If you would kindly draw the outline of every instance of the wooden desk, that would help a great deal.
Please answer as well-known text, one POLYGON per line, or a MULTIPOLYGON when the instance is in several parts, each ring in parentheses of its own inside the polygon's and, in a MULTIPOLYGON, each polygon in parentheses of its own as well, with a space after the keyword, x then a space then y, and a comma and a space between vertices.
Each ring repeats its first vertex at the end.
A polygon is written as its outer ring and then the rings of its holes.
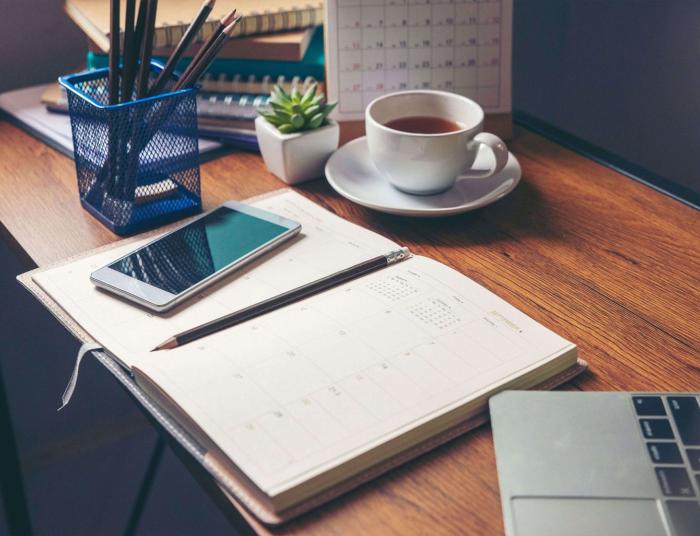
MULTIPOLYGON (((579 346, 581 356, 589 362, 590 370, 575 380, 568 388, 587 390, 698 390, 700 383, 700 217, 697 211, 525 130, 518 129, 510 146, 523 166, 524 180, 510 196, 477 212, 439 220, 417 220, 375 213, 345 201, 320 180, 305 184, 298 191, 349 220, 370 227, 421 254, 431 256, 459 270, 579 346)), ((312 534, 384 534, 441 533, 496 534, 503 531, 491 431, 487 425, 424 456, 287 525, 280 532, 312 534)), ((4 227, 2 235, 31 268, 32 263, 42 265, 118 239, 80 208, 73 162, 6 123, 0 122, 0 217, 4 227)), ((234 154, 202 165, 204 204, 207 209, 229 198, 240 199, 283 186, 266 171, 258 155, 234 154)))

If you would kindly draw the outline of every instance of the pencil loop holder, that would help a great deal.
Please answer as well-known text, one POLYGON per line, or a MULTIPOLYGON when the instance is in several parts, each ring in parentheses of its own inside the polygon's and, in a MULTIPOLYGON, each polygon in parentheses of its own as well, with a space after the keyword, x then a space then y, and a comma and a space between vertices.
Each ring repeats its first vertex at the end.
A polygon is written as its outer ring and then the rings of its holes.
MULTIPOLYGON (((82 206, 116 234, 123 235, 146 230, 200 211, 201 201, 197 123, 196 88, 189 88, 109 106, 108 68, 60 77, 59 82, 67 91, 79 193, 82 206)), ((151 77, 155 78, 162 66, 154 62, 151 66, 151 77)))

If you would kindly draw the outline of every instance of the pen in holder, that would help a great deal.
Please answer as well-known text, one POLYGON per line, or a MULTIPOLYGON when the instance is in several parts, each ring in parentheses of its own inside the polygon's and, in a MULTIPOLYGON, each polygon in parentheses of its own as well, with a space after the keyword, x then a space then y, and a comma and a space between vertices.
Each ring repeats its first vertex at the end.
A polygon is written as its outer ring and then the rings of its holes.
MULTIPOLYGON (((62 77, 58 81, 67 91, 79 193, 83 207, 114 232, 121 235, 129 234, 158 226, 201 210, 200 178, 197 127, 196 88, 188 88, 112 105, 108 104, 109 93, 108 68, 62 77)), ((158 63, 151 63, 151 79, 155 78, 162 68, 158 63)))

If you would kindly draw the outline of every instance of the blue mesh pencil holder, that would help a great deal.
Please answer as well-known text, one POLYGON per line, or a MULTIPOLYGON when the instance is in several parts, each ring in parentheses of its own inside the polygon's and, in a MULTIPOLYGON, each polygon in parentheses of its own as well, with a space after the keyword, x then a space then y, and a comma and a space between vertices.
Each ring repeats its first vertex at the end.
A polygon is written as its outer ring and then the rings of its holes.
MULTIPOLYGON (((108 68, 91 71, 59 78, 59 82, 67 91, 79 192, 82 206, 114 232, 121 235, 134 233, 201 211, 200 177, 197 126, 196 89, 190 88, 113 105, 108 104, 108 68)), ((156 76, 162 67, 154 62, 151 68, 151 77, 156 76)))

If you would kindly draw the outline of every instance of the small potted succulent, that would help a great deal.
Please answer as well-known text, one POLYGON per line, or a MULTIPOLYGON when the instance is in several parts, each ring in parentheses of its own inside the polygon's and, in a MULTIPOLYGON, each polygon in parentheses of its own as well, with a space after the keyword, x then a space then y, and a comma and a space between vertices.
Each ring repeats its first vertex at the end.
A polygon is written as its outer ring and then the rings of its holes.
POLYGON ((317 84, 313 84, 303 94, 296 88, 289 93, 278 85, 273 88, 268 106, 258 109, 259 114, 255 122, 257 137, 263 159, 269 170, 287 184, 293 184, 318 177, 323 175, 326 161, 337 148, 339 141, 339 125, 327 117, 334 108, 336 103, 327 103, 323 93, 317 95, 317 84))

